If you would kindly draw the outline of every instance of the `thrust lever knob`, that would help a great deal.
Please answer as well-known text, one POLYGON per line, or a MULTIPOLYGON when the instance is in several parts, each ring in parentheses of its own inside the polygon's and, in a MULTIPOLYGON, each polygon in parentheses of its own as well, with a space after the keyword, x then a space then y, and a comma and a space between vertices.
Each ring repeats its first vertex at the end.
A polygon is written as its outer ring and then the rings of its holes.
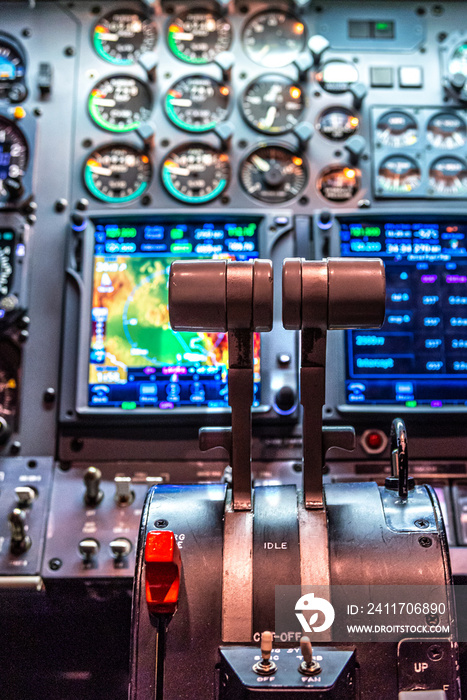
POLYGON ((95 506, 99 504, 104 496, 100 486, 102 475, 101 471, 94 466, 90 466, 86 471, 83 478, 86 489, 84 499, 86 506, 95 506))
POLYGON ((303 662, 300 664, 299 669, 300 672, 305 675, 315 675, 321 672, 321 668, 317 661, 313 661, 312 650, 312 646, 309 637, 303 636, 300 641, 300 645, 301 651, 303 658, 303 662))
POLYGON ((18 555, 25 553, 31 546, 31 540, 26 531, 26 514, 21 508, 15 508, 10 514, 8 519, 11 533, 10 548, 11 554, 18 555))
POLYGON ((253 669, 258 675, 272 675, 277 669, 277 665, 270 659, 271 655, 273 643, 273 633, 269 631, 266 631, 261 634, 261 660, 254 664, 253 669))

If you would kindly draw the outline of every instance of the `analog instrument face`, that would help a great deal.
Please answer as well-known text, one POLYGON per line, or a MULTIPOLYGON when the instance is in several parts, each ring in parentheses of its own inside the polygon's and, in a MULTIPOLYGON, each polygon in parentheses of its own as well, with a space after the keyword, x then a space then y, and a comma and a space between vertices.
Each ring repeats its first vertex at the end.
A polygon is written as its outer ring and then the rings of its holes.
POLYGON ((289 131, 298 124, 305 107, 304 95, 301 88, 290 79, 284 76, 271 74, 262 76, 254 81, 247 87, 242 100, 242 107, 245 118, 252 127, 260 131, 275 134, 281 134, 289 131))
POLYGON ((414 160, 405 156, 399 155, 394 155, 385 159, 380 166, 377 178, 377 187, 383 192, 387 194, 400 195, 408 194, 415 190, 420 186, 421 180, 421 175, 420 168, 414 160))
POLYGON ((342 93, 347 91, 352 85, 358 81, 359 75, 356 66, 352 63, 340 60, 331 60, 326 63, 320 72, 316 74, 316 79, 325 90, 331 93, 342 93))
POLYGON ((113 144, 96 150, 89 156, 85 164, 84 175, 85 184, 92 195, 102 201, 112 203, 124 203, 135 199, 143 194, 147 187, 151 178, 151 165, 147 155, 127 145, 113 144))
POLYGON ((171 21, 168 32, 168 45, 174 55, 185 62, 193 64, 206 64, 213 61, 217 55, 229 49, 232 41, 232 31, 230 23, 219 13, 199 8, 188 11, 171 21))
POLYGON ((229 87, 208 76, 198 75, 193 75, 183 78, 173 85, 167 94, 165 102, 166 113, 171 121, 177 126, 187 131, 197 133, 211 130, 220 122, 225 120, 228 116, 230 91, 229 87))
POLYGON ((93 32, 93 45, 99 56, 105 60, 116 65, 125 66, 136 63, 143 54, 153 51, 157 40, 156 26, 151 20, 132 10, 119 10, 109 13, 100 19, 93 32))
POLYGON ((448 69, 450 74, 453 75, 460 74, 467 78, 467 43, 463 43, 456 48, 453 53, 449 62, 448 69))
POLYGON ((427 140, 434 148, 451 150, 465 146, 467 135, 465 122, 456 114, 447 112, 437 114, 430 119, 427 128, 427 140))
POLYGON ((458 158, 448 156, 436 160, 430 167, 429 178, 429 185, 436 194, 444 196, 467 196, 467 175, 466 164, 458 158))
POLYGON ((346 166, 334 165, 336 166, 330 166, 322 171, 319 177, 317 185, 318 189, 324 198, 333 202, 344 202, 350 200, 356 195, 360 188, 361 177, 360 173, 357 169, 346 166))
POLYGON ((175 198, 188 204, 203 204, 211 201, 220 195, 226 188, 230 180, 230 167, 228 155, 204 144, 196 144, 190 145, 186 144, 172 151, 164 160, 161 174, 163 183, 169 193, 175 198))
POLYGON ((8 96, 12 88, 12 83, 25 77, 25 66, 23 58, 15 47, 8 42, 0 38, 0 97, 8 96))
POLYGON ((25 137, 15 123, 1 116, 0 117, 0 204, 8 200, 11 193, 21 186, 21 180, 24 176, 28 161, 28 147, 25 137))
POLYGON ((306 33, 304 24, 291 13, 278 10, 272 10, 260 13, 251 18, 244 29, 243 42, 246 53, 253 61, 262 66, 270 68, 284 67, 292 62, 306 47, 306 33))
POLYGON ((251 153, 243 162, 240 172, 240 179, 243 186, 249 195, 263 202, 278 204, 288 201, 299 195, 307 184, 307 173, 304 162, 301 156, 282 146, 264 146, 251 153))
POLYGON ((342 107, 332 107, 327 109, 321 114, 317 123, 317 129, 322 135, 334 141, 342 141, 355 134, 358 129, 359 123, 359 118, 352 113, 349 109, 342 107))
POLYGON ((123 133, 137 129, 141 124, 149 119, 151 112, 152 98, 148 87, 141 81, 130 76, 112 76, 99 82, 93 89, 89 97, 88 107, 90 115, 97 125, 104 129, 117 133, 123 133))
POLYGON ((391 111, 381 116, 377 124, 377 138, 378 142, 388 147, 397 148, 414 145, 418 139, 418 126, 414 118, 410 115, 401 111, 391 111))

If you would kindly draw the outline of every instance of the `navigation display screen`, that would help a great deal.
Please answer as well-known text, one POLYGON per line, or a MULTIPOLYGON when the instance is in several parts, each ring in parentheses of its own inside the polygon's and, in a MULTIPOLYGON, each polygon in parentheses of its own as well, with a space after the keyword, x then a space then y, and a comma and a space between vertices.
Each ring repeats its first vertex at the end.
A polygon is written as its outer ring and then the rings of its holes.
POLYGON ((387 286, 386 316, 384 325, 380 331, 348 331, 347 343, 346 404, 393 404, 413 408, 420 406, 439 408, 446 406, 467 407, 467 223, 453 222, 399 222, 375 220, 364 223, 360 221, 341 219, 341 255, 355 257, 379 257, 385 262, 387 286))
MULTIPOLYGON (((106 220, 95 221, 92 309, 90 335, 88 405, 94 408, 116 407, 121 409, 154 408, 168 411, 182 407, 226 408, 228 404, 227 383, 227 333, 207 333, 174 332, 170 327, 168 309, 168 276, 171 263, 178 259, 217 259, 250 260, 258 257, 258 220, 225 220, 190 223, 151 221, 137 222, 106 220)), ((260 352, 259 335, 255 335, 254 350, 255 407, 260 405, 260 352)))

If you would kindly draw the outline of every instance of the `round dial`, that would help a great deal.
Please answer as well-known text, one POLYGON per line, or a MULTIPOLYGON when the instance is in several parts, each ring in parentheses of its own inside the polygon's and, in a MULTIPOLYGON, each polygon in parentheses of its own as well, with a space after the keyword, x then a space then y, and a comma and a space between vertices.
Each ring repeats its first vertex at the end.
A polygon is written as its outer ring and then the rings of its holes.
POLYGON ((93 32, 93 46, 100 57, 111 63, 121 66, 134 64, 144 54, 152 51, 155 47, 157 39, 156 26, 151 20, 132 10, 120 10, 109 13, 100 19, 93 32))
POLYGON ((17 49, 2 38, 0 38, 0 97, 10 92, 13 82, 24 78, 25 72, 25 66, 23 58, 17 49))
POLYGON ((243 161, 240 172, 240 180, 246 191, 253 197, 264 202, 276 204, 286 202, 300 194, 306 185, 307 181, 307 173, 303 158, 287 148, 279 146, 264 146, 254 151, 243 161))
POLYGON ((208 76, 198 75, 193 75, 181 79, 173 85, 167 94, 165 102, 165 107, 167 115, 176 126, 191 132, 203 132, 211 130, 220 122, 228 117, 230 88, 208 76))
POLYGON ((467 78, 467 43, 463 43, 456 48, 453 53, 449 61, 448 68, 449 73, 452 75, 460 74, 467 78))
POLYGON ((318 189, 324 198, 330 201, 337 202, 343 202, 352 199, 359 192, 361 178, 360 173, 357 169, 346 166, 334 165, 336 166, 330 166, 321 172, 317 185, 318 189))
POLYGON ((11 198, 14 198, 22 189, 21 181, 25 173, 28 161, 28 148, 26 140, 19 128, 12 121, 0 116, 0 204, 11 198))
POLYGON ((4 418, 8 424, 13 425, 17 411, 18 399, 18 370, 20 362, 20 354, 18 349, 9 339, 0 340, 0 416, 4 418))
POLYGON ((251 18, 244 29, 243 42, 245 50, 249 57, 259 65, 271 68, 283 67, 289 64, 304 50, 306 43, 306 33, 304 24, 291 13, 278 10, 273 10, 260 13, 251 18))
POLYGON ((195 144, 193 145, 184 145, 171 152, 165 159, 162 166, 162 180, 168 192, 177 199, 188 204, 201 204, 211 201, 220 195, 228 185, 230 178, 230 167, 228 155, 204 144, 195 144))
POLYGON ((405 146, 410 146, 416 143, 418 139, 418 127, 414 118, 410 115, 401 111, 391 111, 381 116, 377 124, 377 140, 384 145, 393 148, 399 148, 405 146))
POLYGON ((274 134, 282 134, 292 129, 298 123, 305 108, 305 102, 302 90, 289 78, 279 75, 264 75, 248 85, 243 97, 242 106, 244 115, 248 123, 257 130, 274 134))
POLYGON ((129 76, 113 76, 99 82, 93 89, 89 97, 88 105, 91 118, 102 128, 117 133, 123 133, 137 129, 141 124, 149 119, 151 112, 152 97, 148 88, 142 81, 129 76))
POLYGON ((147 155, 127 145, 114 144, 106 146, 94 151, 87 159, 84 170, 84 181, 91 194, 101 201, 113 203, 122 203, 130 201, 143 194, 147 187, 151 177, 151 165, 147 155))
POLYGON ((377 186, 385 193, 397 195, 402 194, 408 194, 417 189, 421 182, 421 174, 420 169, 414 160, 405 156, 399 155, 394 155, 385 159, 380 166, 377 179, 377 186))
POLYGON ((343 141, 356 133, 359 125, 359 118, 352 113, 349 109, 342 107, 332 107, 327 109, 321 114, 317 123, 317 128, 322 135, 334 141, 343 141))
POLYGON ((205 64, 214 60, 217 55, 229 49, 232 41, 232 31, 230 23, 219 13, 200 8, 189 11, 174 19, 170 24, 168 31, 168 44, 173 54, 180 59, 190 64, 205 64))
POLYGON ((427 141, 436 148, 443 149, 452 149, 465 146, 467 137, 466 126, 464 121, 456 114, 447 112, 440 113, 432 117, 429 122, 427 128, 427 141))
POLYGON ((438 159, 431 165, 429 175, 429 182, 430 186, 436 194, 444 196, 461 195, 465 196, 467 193, 467 171, 465 163, 461 160, 457 158, 448 156, 438 159))
POLYGON ((320 72, 316 74, 316 79, 325 90, 331 93, 342 93, 347 91, 352 85, 358 81, 359 75, 357 68, 354 64, 341 60, 331 60, 325 64, 320 72))

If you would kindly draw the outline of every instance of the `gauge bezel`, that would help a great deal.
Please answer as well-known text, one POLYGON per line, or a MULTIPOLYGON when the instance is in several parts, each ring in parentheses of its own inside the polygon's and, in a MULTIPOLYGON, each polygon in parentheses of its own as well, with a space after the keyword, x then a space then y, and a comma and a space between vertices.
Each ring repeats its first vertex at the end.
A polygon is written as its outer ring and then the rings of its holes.
POLYGON ((282 136, 289 133, 294 129, 296 125, 287 128, 279 131, 273 131, 262 129, 249 120, 246 114, 244 104, 245 97, 248 93, 252 86, 270 77, 278 77, 286 81, 290 87, 298 87, 301 91, 301 96, 302 108, 299 113, 298 125, 303 120, 303 116, 308 106, 307 94, 302 86, 298 85, 299 81, 296 81, 289 76, 282 73, 268 72, 259 75, 251 80, 246 86, 239 97, 239 109, 246 125, 258 133, 266 137, 282 136))
POLYGON ((201 4, 193 7, 194 8, 187 7, 178 13, 174 12, 167 20, 164 33, 165 35, 165 43, 171 57, 172 57, 190 66, 194 69, 201 69, 206 66, 212 65, 220 54, 231 49, 234 38, 234 34, 232 22, 221 14, 218 9, 207 7, 201 4), (215 53, 214 57, 208 60, 200 58, 195 60, 187 58, 183 52, 179 51, 176 45, 172 45, 170 30, 171 25, 185 16, 194 12, 202 12, 206 14, 210 14, 217 17, 217 21, 223 18, 229 25, 229 43, 227 48, 215 53))
POLYGON ((394 150, 394 153, 386 154, 377 165, 375 183, 376 197, 380 196, 388 198, 389 197, 393 197, 397 198, 401 196, 405 198, 406 196, 423 197, 423 188, 421 187, 423 183, 423 171, 421 166, 417 159, 411 155, 408 156, 398 150, 394 150), (394 158, 404 159, 411 162, 417 166, 419 181, 418 186, 407 192, 398 192, 385 189, 379 184, 380 172, 384 164, 387 161, 394 158), (421 189, 421 193, 417 191, 421 189))
POLYGON ((149 112, 152 114, 155 102, 154 96, 148 83, 136 76, 129 74, 112 74, 103 77, 95 83, 89 92, 87 100, 87 113, 92 123, 105 132, 118 135, 121 134, 127 134, 136 131, 142 124, 147 123, 142 121, 135 126, 133 125, 117 130, 108 125, 100 116, 94 116, 91 109, 91 102, 92 92, 100 85, 104 82, 109 81, 115 78, 124 78, 131 79, 143 86, 149 96, 150 100, 149 112))
POLYGON ((333 143, 343 143, 354 135, 358 133, 362 122, 356 113, 356 110, 352 110, 351 108, 344 105, 332 105, 323 109, 316 117, 315 126, 317 132, 327 141, 333 143), (333 112, 339 111, 348 113, 352 117, 358 119, 358 125, 351 134, 345 135, 341 138, 333 138, 322 132, 319 126, 319 124, 324 117, 333 112))
POLYGON ((105 204, 121 206, 120 205, 135 202, 144 195, 154 177, 154 166, 149 154, 143 149, 139 149, 134 145, 128 142, 117 142, 113 141, 94 147, 86 156, 82 168, 82 180, 85 190, 98 201, 105 204), (97 152, 110 148, 126 148, 136 152, 140 155, 144 155, 148 158, 149 176, 142 191, 130 196, 114 199, 106 195, 96 194, 100 191, 93 186, 89 186, 86 180, 86 170, 88 161, 97 150, 97 152))
POLYGON ((308 32, 306 24, 297 14, 288 8, 286 9, 275 6, 270 8, 264 8, 260 10, 247 19, 241 30, 241 44, 245 56, 255 64, 263 68, 274 70, 282 69, 293 64, 293 61, 306 49, 308 38, 308 32), (248 28, 257 18, 263 15, 268 15, 274 13, 279 13, 287 15, 295 20, 295 22, 302 24, 304 28, 303 35, 303 46, 288 63, 275 65, 269 65, 258 61, 252 56, 245 43, 245 35, 248 28))
POLYGON ((293 150, 291 144, 281 141, 265 141, 254 145, 241 160, 239 163, 237 178, 242 190, 253 202, 257 203, 259 202, 264 205, 274 207, 280 207, 285 205, 289 205, 303 195, 303 193, 309 185, 310 181, 310 169, 306 158, 299 154, 297 150, 293 150), (285 150, 293 156, 297 156, 302 158, 302 166, 305 176, 305 182, 299 193, 288 199, 281 201, 264 200, 253 196, 245 187, 242 180, 242 169, 247 160, 255 153, 264 148, 275 148, 285 150))
POLYGON ((232 111, 234 100, 233 91, 230 85, 210 75, 201 73, 193 73, 179 78, 169 86, 163 98, 163 105, 164 113, 170 123, 185 133, 195 134, 204 134, 212 131, 220 124, 228 119, 232 111), (193 128, 180 120, 175 116, 170 116, 167 106, 169 92, 175 88, 181 81, 193 78, 201 78, 211 80, 218 85, 228 87, 229 93, 227 100, 228 103, 225 117, 211 126, 200 128, 199 127, 193 128))
POLYGON ((322 200, 329 205, 340 205, 340 204, 349 206, 349 202, 351 202, 358 196, 362 189, 362 172, 358 167, 349 165, 346 163, 341 163, 335 162, 327 165, 319 171, 316 181, 315 186, 316 191, 322 200), (338 170, 342 171, 346 168, 348 168, 355 171, 355 175, 358 186, 354 194, 347 199, 336 200, 325 197, 321 190, 321 182, 323 177, 334 171, 338 170))
POLYGON ((177 201, 187 205, 199 206, 200 205, 210 204, 223 195, 230 185, 232 181, 232 168, 230 156, 222 150, 216 148, 210 144, 205 142, 193 141, 195 142, 184 142, 171 149, 165 154, 161 160, 159 176, 161 184, 167 194, 177 201), (199 148, 212 151, 219 155, 223 154, 228 156, 228 177, 223 187, 218 191, 214 190, 215 194, 213 195, 192 198, 180 192, 164 179, 165 163, 170 156, 175 153, 188 150, 194 148, 199 148))
MULTIPOLYGON (((90 34, 91 47, 97 56, 104 61, 118 68, 126 68, 137 65, 139 58, 126 59, 122 61, 113 59, 108 54, 103 51, 99 51, 95 43, 95 28, 103 21, 117 14, 131 14, 138 15, 143 22, 148 21, 153 27, 155 40, 154 45, 150 51, 146 51, 141 54, 142 56, 156 49, 159 38, 157 26, 152 17, 140 9, 120 7, 102 14, 96 22, 92 24, 90 34)), ((130 55, 134 56, 134 52, 130 55)))

